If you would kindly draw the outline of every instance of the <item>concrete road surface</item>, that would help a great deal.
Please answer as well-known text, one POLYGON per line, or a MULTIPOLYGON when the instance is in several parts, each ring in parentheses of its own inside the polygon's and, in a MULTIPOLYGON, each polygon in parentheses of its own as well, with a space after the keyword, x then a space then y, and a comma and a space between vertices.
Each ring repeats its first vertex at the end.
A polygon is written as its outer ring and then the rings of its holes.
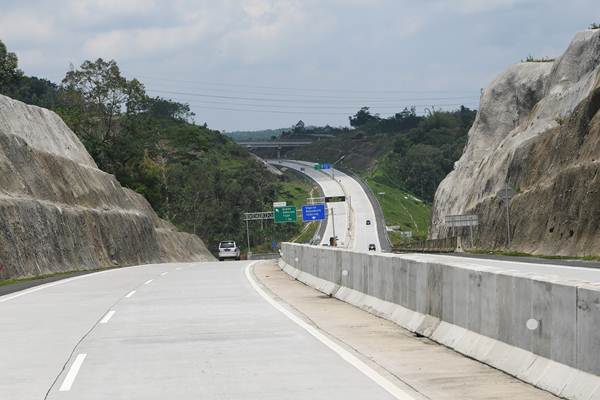
MULTIPOLYGON (((377 221, 374 208, 359 182, 339 170, 334 170, 333 175, 331 170, 317 171, 313 169, 313 164, 305 161, 287 160, 271 160, 270 162, 276 165, 280 165, 297 170, 309 176, 316 181, 321 187, 325 196, 332 196, 345 195, 348 201, 344 203, 330 203, 329 206, 335 207, 336 219, 336 233, 342 242, 339 246, 358 251, 368 252, 369 244, 375 244, 378 252, 382 247, 378 236, 377 221), (341 220, 345 220, 346 233, 343 241, 337 224, 341 220), (337 218, 338 214, 343 214, 344 218, 337 218), (365 223, 369 220, 370 224, 365 223)), ((328 239, 331 235, 331 223, 328 219, 325 237, 321 241, 321 243, 328 243, 328 239)))
POLYGON ((281 270, 274 261, 259 263, 254 268, 257 277, 272 294, 283 299, 321 329, 350 347, 377 367, 382 375, 387 374, 412 397, 434 400, 552 400, 556 397, 495 369, 438 344, 427 338, 418 336, 404 329, 392 322, 378 317, 333 297, 325 296, 320 292, 295 280, 281 270))
POLYGON ((55 282, 0 297, 0 398, 13 400, 50 399, 161 399, 409 399, 413 397, 394 394, 394 387, 367 367, 306 328, 263 298, 244 273, 249 262, 150 265, 112 270, 55 282))
MULTIPOLYGON (((341 247, 348 247, 351 238, 349 234, 352 227, 349 223, 350 219, 349 209, 345 203, 341 202, 327 204, 329 216, 334 215, 334 222, 331 217, 327 217, 325 232, 320 242, 322 244, 329 244, 329 239, 332 235, 335 227, 335 234, 338 238, 338 245, 341 247)), ((340 184, 332 179, 330 174, 323 171, 318 171, 313 169, 313 164, 300 161, 276 160, 270 160, 269 162, 276 165, 294 169, 310 177, 319 184, 325 196, 344 196, 345 194, 340 184)))

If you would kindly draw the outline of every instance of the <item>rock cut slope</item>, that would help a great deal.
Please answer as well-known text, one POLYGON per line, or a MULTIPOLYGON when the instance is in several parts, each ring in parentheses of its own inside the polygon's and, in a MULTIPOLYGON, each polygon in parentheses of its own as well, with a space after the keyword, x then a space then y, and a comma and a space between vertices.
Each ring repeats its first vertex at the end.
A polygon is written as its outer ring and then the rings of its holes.
POLYGON ((574 38, 565 53, 553 62, 524 62, 510 67, 487 87, 482 95, 478 116, 469 133, 469 140, 464 152, 452 171, 439 186, 434 199, 431 238, 443 237, 447 230, 443 220, 446 215, 476 213, 480 219, 478 247, 506 247, 505 209, 496 195, 507 183, 516 193, 510 204, 512 249, 534 253, 584 256, 600 252, 600 29, 581 31, 574 38))
POLYGON ((55 113, 45 109, 25 104, 0 95, 0 278, 28 276, 61 271, 166 261, 187 261, 213 259, 200 239, 193 235, 177 232, 171 224, 160 219, 141 195, 120 186, 115 177, 100 170, 77 137, 55 113))

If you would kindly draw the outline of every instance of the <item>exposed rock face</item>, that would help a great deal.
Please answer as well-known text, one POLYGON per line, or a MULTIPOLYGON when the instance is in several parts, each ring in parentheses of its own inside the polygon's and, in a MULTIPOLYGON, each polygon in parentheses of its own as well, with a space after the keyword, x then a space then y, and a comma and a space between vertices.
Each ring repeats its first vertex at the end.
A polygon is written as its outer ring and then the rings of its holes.
POLYGON ((446 235, 445 215, 476 213, 480 220, 478 247, 504 247, 506 242, 505 209, 496 195, 507 183, 516 193, 510 204, 512 249, 540 254, 583 255, 600 254, 600 112, 600 30, 588 30, 577 34, 564 54, 554 62, 522 63, 512 66, 489 85, 482 95, 479 114, 469 133, 469 140, 464 152, 452 171, 439 186, 435 196, 430 236, 434 238, 446 235))
POLYGON ((28 105, 0 95, 0 278, 27 276, 60 271, 167 261, 187 261, 213 259, 202 242, 197 236, 177 232, 171 224, 158 218, 142 195, 121 187, 115 177, 99 170, 77 137, 56 114, 48 110, 28 105))

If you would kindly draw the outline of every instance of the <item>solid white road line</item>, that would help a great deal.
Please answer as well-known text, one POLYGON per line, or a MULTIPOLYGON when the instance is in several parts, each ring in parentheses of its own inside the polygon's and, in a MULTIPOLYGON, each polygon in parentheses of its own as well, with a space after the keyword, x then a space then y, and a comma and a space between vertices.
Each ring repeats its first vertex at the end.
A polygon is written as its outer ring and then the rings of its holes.
POLYGON ((114 310, 112 310, 105 314, 105 316, 101 319, 100 323, 102 324, 106 324, 112 317, 115 313, 116 311, 114 310))
POLYGON ((154 279, 149 279, 151 280, 147 280, 145 283, 144 281, 144 285, 146 285, 150 284, 153 280, 154 279))
POLYGON ((176 270, 180 270, 183 268, 180 267, 176 267, 176 270))
POLYGON ((164 276, 168 274, 168 272, 164 272, 160 274, 160 276, 164 276))
POLYGON ((245 268, 245 274, 251 285, 258 294, 276 309, 302 328, 337 354, 343 359, 361 372, 397 399, 400 400, 415 400, 415 398, 389 381, 357 357, 336 343, 313 326, 307 323, 284 307, 279 303, 273 299, 261 288, 252 275, 251 268, 259 261, 255 261, 245 268))
POLYGON ((129 298, 135 294, 136 292, 136 290, 132 290, 132 291, 128 293, 125 297, 125 298, 129 298))
POLYGON ((79 354, 74 361, 61 386, 58 391, 69 391, 71 388, 82 365, 87 355, 88 354, 79 354))

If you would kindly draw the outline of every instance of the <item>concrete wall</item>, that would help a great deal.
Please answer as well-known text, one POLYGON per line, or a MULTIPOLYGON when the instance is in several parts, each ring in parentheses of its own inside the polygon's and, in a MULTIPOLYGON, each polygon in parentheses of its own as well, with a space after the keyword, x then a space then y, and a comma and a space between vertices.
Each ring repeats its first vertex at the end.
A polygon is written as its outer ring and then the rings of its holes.
POLYGON ((496 272, 485 268, 478 269, 419 262, 402 258, 398 255, 358 253, 342 249, 335 249, 285 243, 282 247, 282 265, 286 271, 304 282, 360 307, 394 321, 407 328, 563 397, 575 399, 600 399, 600 291, 600 287, 582 283, 549 281, 543 278, 496 272), (539 321, 538 330, 527 330, 526 321, 532 318, 539 321))

